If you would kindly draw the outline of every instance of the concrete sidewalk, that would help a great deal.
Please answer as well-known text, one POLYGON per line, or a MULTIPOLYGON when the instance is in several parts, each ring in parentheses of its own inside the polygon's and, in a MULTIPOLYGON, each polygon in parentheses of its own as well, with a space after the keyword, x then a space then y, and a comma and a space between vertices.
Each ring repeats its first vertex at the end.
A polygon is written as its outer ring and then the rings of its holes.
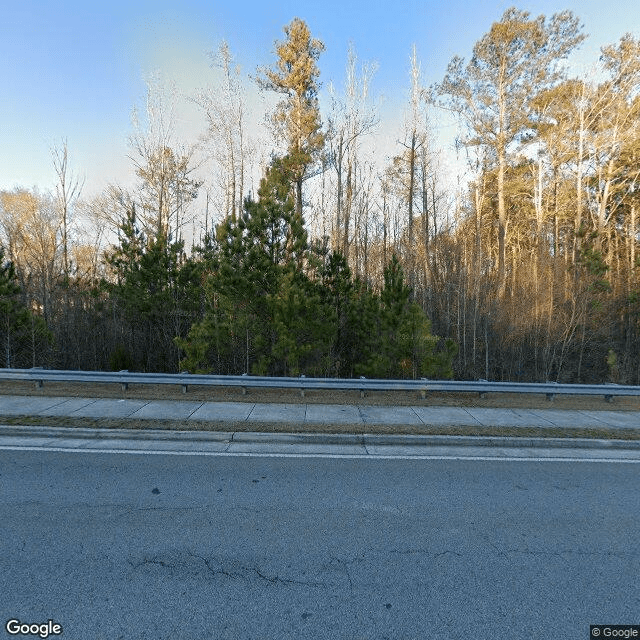
POLYGON ((364 427, 371 425, 431 427, 532 427, 536 428, 640 430, 640 411, 596 411, 576 410, 485 408, 416 406, 392 406, 246 403, 242 402, 212 402, 157 400, 150 401, 142 400, 64 397, 0 396, 0 418, 12 416, 63 417, 79 419, 121 419, 124 427, 129 420, 163 420, 208 423, 217 425, 228 424, 230 428, 242 424, 245 429, 253 424, 319 425, 324 424, 364 427))

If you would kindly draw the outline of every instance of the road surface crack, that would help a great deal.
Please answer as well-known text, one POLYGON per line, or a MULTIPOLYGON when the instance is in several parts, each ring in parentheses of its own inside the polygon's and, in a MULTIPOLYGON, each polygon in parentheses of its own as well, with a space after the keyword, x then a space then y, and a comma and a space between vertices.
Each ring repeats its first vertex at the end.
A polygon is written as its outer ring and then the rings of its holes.
POLYGON ((218 575, 222 575, 229 578, 234 579, 244 579, 244 576, 234 573, 225 570, 221 562, 217 561, 215 562, 221 567, 217 569, 213 567, 211 561, 207 558, 198 554, 189 551, 189 555, 195 558, 202 560, 206 567, 209 573, 214 576, 218 575))
POLYGON ((586 551, 566 549, 562 550, 532 550, 528 548, 507 548, 502 551, 498 550, 494 545, 492 545, 500 555, 513 554, 526 555, 535 557, 538 556, 561 557, 566 556, 591 557, 595 556, 600 557, 609 557, 624 558, 629 556, 633 557, 637 556, 631 551, 586 551))
POLYGON ((415 554, 433 557, 434 558, 443 556, 449 554, 454 555, 458 557, 462 557, 465 555, 457 551, 446 549, 442 551, 438 552, 431 551, 427 549, 422 549, 418 548, 417 549, 413 549, 395 550, 390 552, 392 553, 402 555, 415 555, 415 554))
POLYGON ((285 578, 282 578, 277 575, 271 577, 264 574, 257 568, 253 568, 247 567, 245 570, 254 572, 262 579, 267 581, 272 584, 276 584, 280 583, 285 584, 292 584, 308 586, 316 586, 325 588, 327 586, 321 582, 302 580, 297 580, 285 578))
POLYGON ((333 563, 337 564, 340 571, 345 575, 347 579, 349 584, 349 588, 352 598, 354 594, 354 587, 353 580, 350 569, 350 565, 354 563, 362 560, 362 558, 358 557, 349 560, 345 559, 338 558, 331 555, 329 564, 324 566, 323 569, 329 569, 333 563))
POLYGON ((257 567, 240 565, 237 572, 232 572, 225 570, 223 563, 217 559, 212 560, 200 555, 189 551, 190 556, 200 559, 205 565, 209 573, 213 575, 223 575, 229 578, 236 579, 249 580, 251 574, 255 574, 261 579, 273 585, 280 584, 296 585, 320 587, 326 588, 325 583, 309 580, 298 580, 277 576, 270 576, 264 573, 257 567), (220 568, 212 566, 214 561, 220 568))
POLYGON ((161 560, 156 557, 147 557, 145 556, 140 562, 136 563, 131 559, 128 560, 129 564, 135 569, 139 568, 146 565, 154 565, 161 566, 167 568, 175 569, 175 565, 171 563, 161 560))

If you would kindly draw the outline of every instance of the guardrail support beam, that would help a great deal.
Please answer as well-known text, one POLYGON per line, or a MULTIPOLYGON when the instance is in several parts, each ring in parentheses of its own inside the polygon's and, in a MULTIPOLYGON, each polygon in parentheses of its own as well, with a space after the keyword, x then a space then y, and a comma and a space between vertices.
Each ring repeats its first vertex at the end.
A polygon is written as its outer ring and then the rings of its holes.
POLYGON ((123 392, 129 389, 129 384, 168 384, 181 387, 184 394, 188 392, 188 387, 193 385, 211 387, 216 386, 242 388, 242 395, 247 395, 250 388, 270 388, 297 389, 304 398, 308 389, 338 389, 359 392, 361 398, 368 397, 368 391, 408 391, 419 394, 423 400, 433 393, 461 392, 476 394, 482 399, 487 398, 489 393, 520 393, 545 395, 548 401, 552 402, 557 394, 574 396, 581 395, 600 396, 608 403, 615 402, 615 397, 620 396, 640 398, 640 386, 620 385, 611 383, 582 385, 578 384, 502 382, 489 382, 482 379, 475 381, 444 381, 424 379, 411 381, 401 380, 350 379, 346 380, 326 378, 285 377, 281 380, 276 377, 257 376, 252 378, 248 376, 201 375, 185 376, 186 372, 175 374, 132 373, 125 370, 118 372, 95 372, 48 370, 37 368, 18 370, 0 368, 0 380, 13 380, 28 381, 38 389, 42 389, 45 382, 94 383, 120 384, 123 392))

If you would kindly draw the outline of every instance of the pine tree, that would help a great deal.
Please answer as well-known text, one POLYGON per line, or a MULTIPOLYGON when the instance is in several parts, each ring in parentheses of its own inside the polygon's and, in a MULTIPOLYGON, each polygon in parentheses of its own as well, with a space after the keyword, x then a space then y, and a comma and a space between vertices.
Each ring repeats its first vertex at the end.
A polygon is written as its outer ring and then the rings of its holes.
POLYGON ((335 326, 335 320, 328 307, 322 304, 317 286, 305 274, 288 268, 282 275, 277 295, 269 297, 269 305, 274 323, 275 339, 271 355, 273 366, 279 369, 282 374, 296 376, 302 374, 316 376, 325 374, 329 368, 328 360, 335 326))
POLYGON ((335 324, 333 343, 331 347, 331 374, 340 377, 353 377, 353 364, 357 357, 357 348, 359 341, 357 335, 358 327, 362 325, 362 319, 356 311, 355 305, 357 293, 356 287, 351 275, 351 271, 343 254, 337 251, 329 254, 320 271, 320 293, 323 304, 327 307, 333 316, 335 324))
POLYGON ((498 266, 499 294, 504 294, 506 279, 506 232, 509 223, 504 184, 508 163, 509 148, 531 130, 532 101, 537 91, 550 88, 562 79, 562 69, 559 64, 584 40, 577 18, 569 11, 554 14, 548 22, 543 15, 531 20, 529 13, 512 7, 506 10, 500 21, 493 24, 489 32, 475 44, 471 60, 465 66, 463 59, 457 56, 450 61, 445 78, 437 90, 444 99, 444 106, 459 114, 466 124, 470 134, 465 143, 470 146, 484 146, 496 163, 497 169, 498 266))
POLYGON ((312 39, 307 24, 299 18, 295 18, 290 24, 283 28, 288 40, 276 44, 277 61, 274 68, 262 70, 263 77, 258 80, 262 87, 284 94, 285 98, 278 106, 273 118, 279 135, 287 144, 287 155, 293 175, 296 199, 296 213, 302 216, 302 185, 308 174, 310 168, 324 146, 324 136, 321 130, 321 121, 317 94, 319 86, 318 81, 319 71, 316 65, 318 58, 324 50, 324 45, 320 40, 312 39))
POLYGON ((290 371, 299 371, 307 354, 314 350, 301 346, 300 339, 304 340, 296 328, 300 316, 308 317, 305 306, 310 290, 304 271, 308 249, 307 236, 301 216, 295 209, 291 192, 293 177, 289 156, 281 159, 275 157, 261 182, 257 200, 246 199, 243 213, 236 219, 229 215, 217 228, 211 254, 211 270, 206 283, 207 298, 205 316, 201 322, 193 326, 187 338, 177 342, 187 355, 182 365, 190 370, 232 373, 244 372, 281 374, 290 371), (296 340, 296 348, 291 347, 291 339, 296 340))
POLYGON ((43 319, 29 311, 21 299, 21 290, 18 284, 14 267, 11 262, 5 262, 4 250, 0 245, 0 349, 2 349, 4 368, 15 368, 32 367, 38 364, 45 364, 43 358, 47 352, 47 347, 53 343, 52 335, 47 328, 43 319))
POLYGON ((120 226, 120 245, 112 248, 106 259, 115 277, 115 282, 103 282, 103 287, 108 293, 116 312, 121 313, 121 335, 112 359, 112 367, 126 362, 130 367, 151 371, 175 370, 178 365, 178 355, 174 342, 175 336, 187 333, 181 316, 194 314, 193 304, 189 304, 189 300, 197 300, 196 289, 191 280, 191 264, 185 261, 182 241, 174 242, 163 233, 149 238, 138 228, 135 204, 127 209, 120 226))
POLYGON ((377 330, 375 346, 370 344, 366 361, 357 368, 360 373, 369 377, 384 378, 453 377, 451 363, 457 352, 457 347, 452 340, 446 341, 444 350, 438 351, 439 338, 432 335, 430 323, 423 311, 417 304, 410 302, 411 288, 405 284, 403 270, 395 253, 384 271, 384 286, 379 298, 379 307, 376 320, 377 330))

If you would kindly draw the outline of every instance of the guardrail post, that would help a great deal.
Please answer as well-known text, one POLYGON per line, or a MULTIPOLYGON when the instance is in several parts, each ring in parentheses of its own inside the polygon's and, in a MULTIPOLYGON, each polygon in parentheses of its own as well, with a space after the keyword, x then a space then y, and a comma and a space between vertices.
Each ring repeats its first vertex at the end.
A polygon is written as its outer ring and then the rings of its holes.
MULTIPOLYGON (((36 388, 42 388, 44 383, 44 379, 37 379, 35 382, 36 388)), ((33 367, 29 370, 34 371, 43 370, 43 367, 33 367)))
POLYGON ((547 392, 546 397, 549 402, 552 402, 554 399, 555 394, 553 393, 548 393, 547 392))
MULTIPOLYGON (((246 386, 242 386, 242 395, 247 395, 247 388, 246 386)), ((248 376, 248 373, 246 372, 242 374, 242 377, 248 376)))
MULTIPOLYGON (((121 389, 123 392, 128 390, 128 382, 124 381, 126 382, 121 382, 121 389)), ((128 370, 120 370, 119 373, 128 373, 128 370)))
MULTIPOLYGON (((300 390, 301 397, 305 397, 305 391, 304 387, 301 387, 300 390)), ((300 374, 300 378, 304 378, 306 377, 303 373, 301 376, 300 374)))
MULTIPOLYGON (((605 394, 604 398, 607 403, 612 403, 614 399, 614 398, 613 394, 605 394)), ((606 386, 615 387, 613 386, 618 386, 617 383, 605 383, 606 386)))

